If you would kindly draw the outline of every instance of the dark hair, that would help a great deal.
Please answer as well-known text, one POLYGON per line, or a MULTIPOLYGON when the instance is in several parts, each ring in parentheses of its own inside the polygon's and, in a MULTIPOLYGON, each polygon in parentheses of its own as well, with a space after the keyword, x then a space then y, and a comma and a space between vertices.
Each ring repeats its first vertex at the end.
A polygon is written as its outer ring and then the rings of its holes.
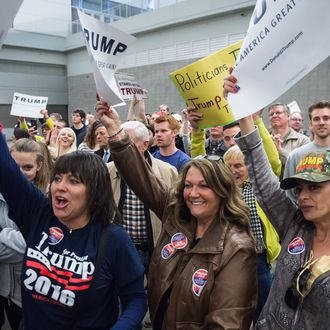
POLYGON ((98 120, 95 120, 92 124, 92 125, 94 132, 94 134, 96 130, 100 127, 105 127, 103 123, 98 120))
POLYGON ((79 114, 82 119, 85 120, 86 116, 86 113, 81 109, 77 109, 73 111, 73 114, 77 113, 78 114, 79 114))
POLYGON ((321 109, 326 108, 330 109, 330 102, 325 100, 323 100, 318 102, 317 102, 311 105, 308 110, 309 119, 311 120, 312 118, 312 114, 313 110, 317 109, 321 109))
POLYGON ((94 122, 88 125, 87 133, 86 134, 83 142, 91 149, 94 149, 96 145, 96 138, 95 133, 96 129, 102 126, 104 126, 100 121, 96 120, 94 122))
POLYGON ((178 183, 176 191, 175 199, 171 205, 174 209, 175 216, 188 221, 191 217, 191 213, 185 202, 184 197, 185 179, 190 168, 193 167, 197 168, 202 174, 205 180, 208 185, 220 199, 220 204, 216 219, 221 222, 235 224, 238 228, 248 230, 249 228, 249 208, 242 199, 240 192, 236 185, 232 174, 228 166, 221 161, 211 161, 204 158, 202 159, 193 159, 184 166, 179 175, 178 183))
MULTIPOLYGON (((87 196, 87 208, 92 221, 101 221, 104 226, 112 222, 120 223, 120 215, 117 207, 115 203, 112 189, 110 175, 108 170, 101 157, 93 153, 89 153, 80 151, 76 151, 62 156, 56 160, 52 173, 50 183, 54 182, 54 177, 59 174, 65 174, 70 173, 81 181, 86 186, 87 196)), ((50 202, 51 200, 51 191, 50 193, 50 202)))
POLYGON ((16 140, 23 139, 21 138, 25 138, 29 139, 30 137, 30 135, 27 130, 26 130, 18 127, 14 129, 14 134, 13 134, 16 140))
POLYGON ((145 125, 150 132, 151 130, 153 137, 155 134, 154 126, 150 124, 145 124, 145 125))
POLYGON ((228 124, 224 126, 223 127, 223 131, 230 128, 234 127, 239 126, 239 122, 238 121, 234 121, 234 122, 228 124))

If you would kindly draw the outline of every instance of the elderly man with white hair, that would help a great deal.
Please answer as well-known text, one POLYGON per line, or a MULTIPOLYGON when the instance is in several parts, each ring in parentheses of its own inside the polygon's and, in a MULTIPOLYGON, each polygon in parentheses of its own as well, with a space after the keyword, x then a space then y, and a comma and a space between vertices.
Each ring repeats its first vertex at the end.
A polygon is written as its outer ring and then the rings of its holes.
MULTIPOLYGON (((147 269, 154 246, 158 239, 162 225, 161 221, 154 213, 144 206, 143 202, 139 200, 135 194, 120 176, 113 162, 108 164, 115 201, 118 207, 122 217, 122 224, 128 233, 136 247, 143 263, 147 269)), ((121 125, 130 138, 157 176, 167 185, 171 188, 177 177, 177 171, 175 167, 158 159, 155 158, 147 151, 149 142, 149 135, 148 130, 144 124, 138 121, 127 121, 121 125)), ((126 164, 129 166, 134 166, 134 164, 126 164)))

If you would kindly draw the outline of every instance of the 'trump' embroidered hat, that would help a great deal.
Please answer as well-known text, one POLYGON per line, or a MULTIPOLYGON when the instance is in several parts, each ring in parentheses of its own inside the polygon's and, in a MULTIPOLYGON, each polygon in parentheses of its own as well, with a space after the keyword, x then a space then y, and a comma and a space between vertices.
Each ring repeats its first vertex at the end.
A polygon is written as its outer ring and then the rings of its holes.
POLYGON ((306 154, 304 158, 300 161, 296 168, 296 174, 281 181, 281 189, 287 189, 294 188, 297 184, 298 180, 302 180, 306 181, 319 183, 321 182, 330 181, 330 149, 325 151, 317 151, 306 154))

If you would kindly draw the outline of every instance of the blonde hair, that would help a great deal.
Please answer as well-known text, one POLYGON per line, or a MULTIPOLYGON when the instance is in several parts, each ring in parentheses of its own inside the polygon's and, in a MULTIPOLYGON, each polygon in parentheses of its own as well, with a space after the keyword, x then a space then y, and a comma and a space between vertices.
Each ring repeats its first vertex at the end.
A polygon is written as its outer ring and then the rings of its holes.
POLYGON ((225 152, 225 153, 223 157, 224 162, 227 164, 230 160, 234 159, 240 162, 244 165, 245 165, 244 155, 243 154, 239 147, 236 145, 231 147, 225 152))
POLYGON ((56 139, 55 146, 55 158, 57 158, 62 155, 65 154, 73 152, 77 150, 76 142, 77 140, 75 132, 70 128, 66 127, 65 127, 60 130, 56 139), (63 152, 65 153, 60 154, 61 149, 60 147, 59 138, 61 137, 61 133, 65 132, 63 131, 66 131, 72 134, 73 138, 73 142, 69 149, 67 149, 63 152))
POLYGON ((46 149, 48 153, 46 145, 42 146, 42 142, 38 143, 33 140, 25 138, 23 138, 16 141, 11 147, 10 152, 16 151, 17 152, 31 153, 36 154, 37 165, 41 165, 40 169, 37 173, 35 178, 33 180, 34 185, 38 187, 42 192, 47 192, 49 186, 50 178, 50 173, 51 169, 49 164, 47 160, 48 155, 46 153, 46 149))

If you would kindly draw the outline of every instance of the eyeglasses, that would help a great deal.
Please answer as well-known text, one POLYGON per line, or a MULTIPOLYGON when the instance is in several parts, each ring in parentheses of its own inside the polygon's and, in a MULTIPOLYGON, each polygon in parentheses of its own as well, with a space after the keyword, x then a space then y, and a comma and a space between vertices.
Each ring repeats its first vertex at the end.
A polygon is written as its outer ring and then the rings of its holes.
POLYGON ((290 308, 295 309, 296 309, 299 303, 301 297, 303 297, 303 293, 307 288, 308 281, 311 277, 312 273, 310 269, 311 263, 307 261, 307 267, 306 265, 298 270, 295 274, 292 281, 292 286, 286 291, 285 298, 285 302, 290 308))
POLYGON ((290 120, 297 122, 301 122, 304 120, 297 118, 291 118, 290 120))
POLYGON ((285 112, 283 111, 276 111, 272 113, 269 113, 269 117, 278 116, 279 116, 285 112))

